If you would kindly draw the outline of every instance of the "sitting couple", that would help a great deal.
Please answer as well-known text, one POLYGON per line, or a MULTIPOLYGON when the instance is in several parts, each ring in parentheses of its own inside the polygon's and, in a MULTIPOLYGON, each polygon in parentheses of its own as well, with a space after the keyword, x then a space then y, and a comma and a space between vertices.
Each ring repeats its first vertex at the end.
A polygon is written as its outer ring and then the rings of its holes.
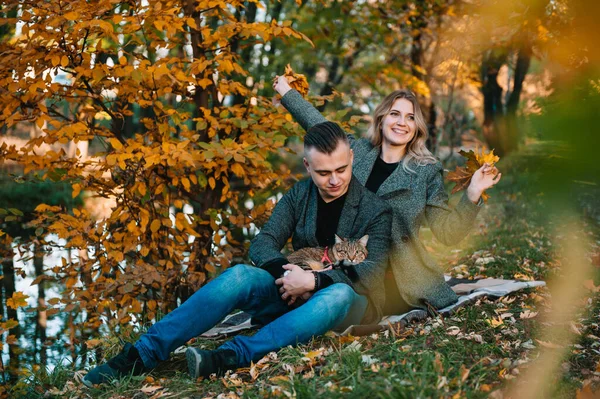
POLYGON ((418 237, 420 223, 424 217, 437 238, 448 244, 456 243, 467 234, 479 210, 481 193, 495 184, 501 178, 496 169, 485 166, 477 171, 463 197, 454 209, 449 208, 440 164, 425 147, 427 132, 423 116, 414 94, 403 90, 390 93, 377 108, 366 139, 357 139, 347 134, 335 123, 326 121, 318 111, 290 87, 285 77, 279 77, 273 86, 282 96, 282 103, 308 132, 304 140, 304 163, 311 179, 296 184, 277 204, 270 219, 251 243, 250 256, 256 266, 238 265, 230 268, 200 289, 179 307, 155 324, 133 345, 127 344, 117 356, 90 371, 82 381, 89 386, 130 375, 141 374, 167 359, 173 350, 213 327, 234 309, 243 309, 265 325, 252 336, 237 336, 212 352, 189 347, 186 354, 190 376, 195 378, 247 366, 270 352, 287 346, 305 342, 332 329, 343 329, 353 324, 377 323, 384 314, 398 314, 415 307, 433 306, 440 309, 457 301, 457 297, 444 281, 443 272, 427 254, 418 237), (312 272, 290 263, 280 252, 290 237, 295 250, 310 247, 332 247, 336 235, 343 238, 358 239, 368 234, 366 259, 352 267, 352 273, 334 269, 312 272))

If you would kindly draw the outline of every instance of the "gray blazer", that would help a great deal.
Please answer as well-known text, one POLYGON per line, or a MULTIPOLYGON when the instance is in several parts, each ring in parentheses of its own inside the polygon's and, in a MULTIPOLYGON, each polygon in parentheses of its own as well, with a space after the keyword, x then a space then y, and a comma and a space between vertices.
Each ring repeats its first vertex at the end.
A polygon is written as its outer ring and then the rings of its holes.
MULTIPOLYGON (((392 239, 391 250, 389 255, 390 267, 402 298, 409 306, 425 308, 428 303, 439 309, 458 301, 456 295, 445 282, 442 270, 427 252, 419 239, 419 230, 423 221, 427 222, 436 238, 446 245, 452 245, 463 239, 469 232, 479 211, 480 207, 469 200, 465 193, 455 208, 451 209, 448 205, 448 197, 443 182, 443 169, 440 162, 422 166, 410 165, 417 173, 408 173, 400 165, 383 183, 375 194, 389 203, 393 209, 392 239)), ((364 186, 380 153, 380 147, 375 147, 365 138, 355 139, 353 135, 348 135, 354 154, 353 175, 364 186)), ((327 120, 294 89, 282 97, 282 103, 305 130, 327 120)))
MULTIPOLYGON (((369 238, 367 246, 368 256, 365 261, 355 266, 358 278, 355 282, 351 281, 346 274, 339 270, 323 271, 336 283, 344 283, 349 285, 359 294, 368 297, 368 306, 362 323, 375 323, 381 318, 385 296, 381 289, 387 264, 387 257, 390 241, 392 214, 390 206, 365 188, 355 178, 351 179, 337 229, 338 237, 356 239, 368 234, 369 238)), ((316 237, 318 194, 318 188, 309 178, 294 185, 278 202, 269 220, 263 227, 258 235, 252 240, 249 253, 251 259, 256 266, 260 267, 273 260, 282 258, 281 250, 291 236, 294 250, 306 247, 319 247, 316 237)))

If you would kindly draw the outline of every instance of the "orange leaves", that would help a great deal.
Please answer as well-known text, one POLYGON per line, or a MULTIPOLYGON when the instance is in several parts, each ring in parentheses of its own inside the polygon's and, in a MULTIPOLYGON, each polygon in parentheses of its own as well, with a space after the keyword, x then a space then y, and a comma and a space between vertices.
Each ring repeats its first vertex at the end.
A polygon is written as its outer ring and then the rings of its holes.
POLYGON ((13 293, 12 297, 7 299, 6 302, 7 306, 16 309, 20 307, 24 307, 28 305, 26 299, 30 297, 19 291, 13 293))
POLYGON ((292 69, 290 64, 286 64, 284 75, 292 88, 297 90, 303 97, 307 96, 309 90, 309 86, 308 82, 306 78, 303 74, 298 74, 294 73, 292 69))
MULTIPOLYGON (((79 200, 86 191, 84 208, 71 210, 49 205, 38 205, 35 217, 40 236, 54 233, 73 256, 46 271, 65 291, 60 304, 71 310, 80 309, 93 316, 104 312, 111 327, 138 317, 145 311, 154 315, 179 292, 179 286, 192 282, 197 289, 219 265, 225 267, 246 254, 248 239, 239 232, 265 220, 273 206, 263 204, 270 188, 281 186, 291 174, 285 166, 274 168, 271 156, 283 147, 287 138, 295 133, 290 119, 274 113, 264 98, 254 91, 240 53, 234 53, 231 39, 250 47, 274 38, 304 38, 287 22, 247 22, 236 17, 234 9, 223 2, 209 6, 200 17, 185 10, 176 2, 149 2, 145 7, 115 13, 111 1, 79 2, 76 7, 61 8, 55 3, 29 2, 23 9, 23 36, 8 42, 3 62, 12 69, 2 82, 14 96, 2 96, 2 126, 17 126, 27 117, 37 136, 19 148, 2 147, 2 155, 11 162, 56 181, 64 181, 71 185, 71 196, 79 200), (87 156, 82 150, 90 143, 104 146, 100 154, 95 147, 87 156), (188 51, 190 35, 201 35, 201 39, 188 51), (201 19, 214 20, 215 24, 200 24, 201 19), (29 115, 22 114, 24 101, 29 115), (53 79, 57 72, 64 81, 53 79)), ((302 75, 292 75, 299 91, 309 88, 302 75)), ((24 296, 11 299, 13 306, 24 306, 24 296)), ((64 308, 58 306, 47 310, 48 315, 64 308)))
MULTIPOLYGON (((493 149, 487 154, 483 148, 480 149, 476 149, 474 153, 473 150, 466 152, 462 150, 458 152, 465 157, 467 161, 464 167, 457 166, 455 170, 447 174, 446 178, 447 180, 455 183, 452 193, 453 194, 459 191, 464 190, 469 186, 472 177, 475 172, 486 163, 491 166, 493 166, 499 161, 499 157, 493 154, 493 149)), ((483 191, 482 197, 485 202, 490 196, 483 191)))

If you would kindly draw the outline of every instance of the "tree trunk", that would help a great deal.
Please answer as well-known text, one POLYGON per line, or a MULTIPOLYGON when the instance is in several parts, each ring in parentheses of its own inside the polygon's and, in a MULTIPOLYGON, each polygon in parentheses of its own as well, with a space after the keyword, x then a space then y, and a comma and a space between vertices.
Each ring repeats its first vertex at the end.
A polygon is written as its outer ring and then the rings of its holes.
MULTIPOLYGON (((4 290, 4 298, 6 299, 11 298, 16 291, 15 271, 12 248, 8 247, 3 248, 2 267, 3 276, 2 283, 4 290)), ((14 335, 17 341, 17 344, 9 345, 9 363, 8 370, 11 380, 16 381, 19 377, 18 371, 20 368, 20 353, 21 351, 18 344, 21 336, 21 326, 18 325, 9 331, 9 335, 14 335)), ((18 314, 16 309, 6 306, 6 315, 5 320, 8 320, 12 319, 18 322, 18 314)))
POLYGON ((497 81, 500 68, 504 63, 506 59, 506 51, 491 50, 483 56, 482 61, 481 70, 482 88, 481 88, 484 98, 484 111, 483 134, 489 146, 495 149, 497 154, 503 156, 505 153, 501 139, 502 124, 501 120, 504 115, 502 100, 502 88, 497 81))
MULTIPOLYGON (((36 331, 36 342, 39 338, 40 345, 38 349, 40 362, 43 371, 47 365, 47 349, 45 343, 47 339, 47 315, 45 310, 39 310, 45 308, 47 305, 45 299, 45 280, 42 279, 38 285, 38 305, 36 331)), ((44 262, 43 247, 38 243, 34 243, 34 265, 36 278, 44 274, 44 262)))

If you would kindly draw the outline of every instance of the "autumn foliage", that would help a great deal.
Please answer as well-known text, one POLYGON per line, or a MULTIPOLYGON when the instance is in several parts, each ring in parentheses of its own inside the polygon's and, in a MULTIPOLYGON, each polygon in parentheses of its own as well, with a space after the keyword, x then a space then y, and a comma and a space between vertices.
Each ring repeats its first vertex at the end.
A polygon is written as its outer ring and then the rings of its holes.
MULTIPOLYGON (((488 153, 483 148, 474 150, 469 150, 468 152, 463 150, 459 151, 460 154, 467 159, 467 160, 464 166, 457 166, 455 170, 448 173, 447 180, 456 183, 451 193, 453 194, 465 189, 469 186, 472 177, 475 172, 485 164, 486 164, 492 167, 501 159, 498 156, 494 155, 494 150, 492 150, 488 153)), ((484 191, 481 196, 486 203, 490 196, 484 191)))
MULTIPOLYGON (((273 202, 247 204, 257 193, 283 184, 290 175, 288 168, 274 166, 269 156, 281 150, 293 129, 290 117, 272 107, 269 101, 257 94, 263 82, 248 80, 249 74, 241 65, 241 50, 276 38, 308 40, 287 23, 246 21, 239 12, 244 2, 182 0, 141 2, 105 0, 90 2, 68 0, 57 2, 29 2, 20 8, 21 31, 11 41, 3 41, 0 74, 0 125, 4 130, 34 125, 38 134, 21 147, 4 143, 0 148, 0 163, 20 167, 27 179, 72 183, 72 196, 101 197, 115 202, 105 219, 84 206, 69 212, 60 206, 38 205, 34 222, 38 241, 52 233, 65 240, 64 247, 76 254, 36 279, 36 284, 47 279, 63 284, 62 296, 43 308, 51 315, 60 311, 73 315, 74 346, 95 336, 103 324, 114 330, 132 321, 152 321, 160 310, 169 311, 221 268, 227 268, 236 256, 243 257, 248 238, 247 228, 267 217, 273 202), (66 146, 86 142, 103 150, 86 157, 78 150, 70 155, 66 146), (141 129, 130 133, 125 128, 135 112, 141 129)), ((9 306, 24 306, 23 296, 10 298, 9 306)), ((11 238, 4 235, 4 249, 10 248, 11 238)), ((15 17, 6 21, 16 26, 15 17)))

